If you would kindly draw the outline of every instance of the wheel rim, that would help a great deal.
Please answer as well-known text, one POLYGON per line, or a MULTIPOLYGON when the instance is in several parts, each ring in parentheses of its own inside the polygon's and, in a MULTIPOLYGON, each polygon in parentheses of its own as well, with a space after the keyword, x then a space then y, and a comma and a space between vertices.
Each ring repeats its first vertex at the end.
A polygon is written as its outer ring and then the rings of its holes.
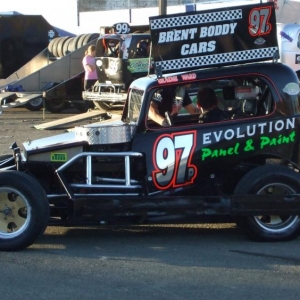
MULTIPOLYGON (((299 220, 299 216, 281 215, 261 215, 259 216, 254 216, 254 219, 258 226, 270 232, 276 233, 284 231, 293 226, 299 220)), ((287 195, 292 194, 297 192, 289 186, 281 183, 275 183, 264 186, 261 190, 259 190, 257 194, 264 195, 287 195)))
POLYGON ((4 239, 8 239, 13 238, 19 235, 25 231, 29 225, 31 217, 31 209, 29 204, 26 198, 16 190, 9 188, 0 188, 0 238, 4 239))
POLYGON ((42 98, 35 98, 37 99, 33 99, 29 101, 30 105, 36 107, 40 106, 41 104, 42 106, 43 100, 42 98))

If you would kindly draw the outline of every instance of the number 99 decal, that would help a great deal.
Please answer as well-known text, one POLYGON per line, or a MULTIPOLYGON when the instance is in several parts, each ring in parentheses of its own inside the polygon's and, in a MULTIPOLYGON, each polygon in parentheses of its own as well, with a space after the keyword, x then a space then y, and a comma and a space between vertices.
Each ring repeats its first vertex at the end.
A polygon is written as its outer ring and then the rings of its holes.
POLYGON ((114 28, 116 34, 126 34, 130 32, 130 25, 127 23, 117 23, 113 25, 113 29, 114 28))
POLYGON ((153 159, 154 171, 152 172, 152 176, 154 184, 158 189, 165 189, 179 187, 193 183, 197 173, 197 169, 191 162, 192 157, 196 143, 196 132, 194 131, 177 134, 165 135, 160 136, 155 142, 153 152, 153 159))

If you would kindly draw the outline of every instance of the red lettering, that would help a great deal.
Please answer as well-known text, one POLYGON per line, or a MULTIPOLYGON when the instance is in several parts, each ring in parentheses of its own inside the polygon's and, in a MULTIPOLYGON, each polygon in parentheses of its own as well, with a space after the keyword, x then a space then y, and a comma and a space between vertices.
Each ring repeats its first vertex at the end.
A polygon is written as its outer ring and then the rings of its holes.
POLYGON ((185 82, 185 80, 189 80, 196 79, 196 74, 194 73, 190 73, 192 74, 185 74, 181 75, 182 78, 185 82))
POLYGON ((176 76, 170 76, 172 77, 167 77, 158 79, 158 83, 161 84, 165 83, 178 82, 178 77, 176 76))

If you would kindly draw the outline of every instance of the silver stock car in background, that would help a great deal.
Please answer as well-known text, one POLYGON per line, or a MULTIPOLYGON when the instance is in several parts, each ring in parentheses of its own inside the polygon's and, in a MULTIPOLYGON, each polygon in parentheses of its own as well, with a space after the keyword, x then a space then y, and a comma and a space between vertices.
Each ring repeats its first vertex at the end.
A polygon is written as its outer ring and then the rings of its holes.
POLYGON ((131 26, 126 23, 118 23, 113 25, 109 31, 102 34, 97 41, 96 46, 96 64, 98 80, 90 90, 82 92, 82 98, 86 101, 92 102, 96 108, 107 110, 118 109, 123 108, 126 98, 128 88, 132 81, 140 77, 145 76, 149 73, 150 67, 149 53, 151 40, 150 38, 149 25, 131 26))

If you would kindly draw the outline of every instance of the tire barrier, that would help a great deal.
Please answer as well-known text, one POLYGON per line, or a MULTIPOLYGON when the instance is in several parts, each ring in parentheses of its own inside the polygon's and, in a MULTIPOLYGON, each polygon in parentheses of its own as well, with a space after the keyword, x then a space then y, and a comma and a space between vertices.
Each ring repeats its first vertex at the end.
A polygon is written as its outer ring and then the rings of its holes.
POLYGON ((66 56, 68 54, 88 44, 92 41, 99 37, 99 33, 92 33, 88 34, 82 34, 74 37, 68 36, 62 37, 58 37, 51 40, 48 46, 49 56, 54 58, 66 56))

